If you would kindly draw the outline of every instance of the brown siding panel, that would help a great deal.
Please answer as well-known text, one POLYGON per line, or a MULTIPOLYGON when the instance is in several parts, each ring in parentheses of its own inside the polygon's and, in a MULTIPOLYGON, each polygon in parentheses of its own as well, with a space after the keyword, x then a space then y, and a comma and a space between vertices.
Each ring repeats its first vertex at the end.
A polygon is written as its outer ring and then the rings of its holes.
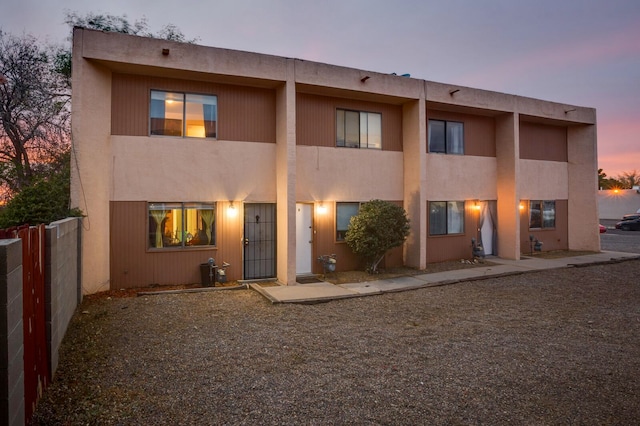
POLYGON ((114 74, 112 80, 112 127, 111 131, 113 135, 148 136, 150 92, 152 89, 217 95, 218 99, 218 139, 227 140, 275 143, 276 126, 275 113, 275 92, 268 89, 212 83, 208 82, 179 80, 155 77, 119 74, 114 74))
POLYGON ((148 239, 147 202, 110 202, 110 265, 111 289, 134 288, 158 284, 165 285, 200 283, 199 265, 206 262, 212 256, 218 265, 227 260, 232 266, 228 270, 228 280, 239 280, 242 272, 240 234, 237 223, 226 219, 224 204, 219 202, 216 217, 217 247, 212 249, 152 251, 147 250, 148 239))
MULTIPOLYGON (((363 266, 361 260, 356 256, 345 242, 340 242, 336 241, 336 225, 335 221, 336 203, 324 203, 327 209, 326 213, 321 215, 316 213, 314 221, 315 238, 314 251, 314 258, 328 254, 337 254, 337 260, 336 271, 362 270, 363 266)), ((385 268, 401 267, 403 264, 403 246, 392 249, 378 267, 385 268)), ((318 274, 323 272, 321 263, 316 262, 313 267, 313 272, 318 274)), ((401 206, 402 206, 402 201, 391 201, 401 206)))
POLYGON ((520 145, 520 159, 540 160, 566 162, 568 161, 567 140, 567 127, 563 126, 555 126, 521 121, 519 139, 520 145))
POLYGON ((321 96, 302 93, 298 93, 296 100, 296 121, 297 145, 336 147, 336 109, 343 109, 382 113, 382 149, 386 151, 402 151, 402 106, 321 96))
POLYGON ((521 210, 520 223, 521 228, 520 232, 521 238, 521 253, 528 254, 531 252, 529 236, 532 235, 544 244, 542 246, 542 251, 562 250, 568 250, 568 200, 555 200, 556 216, 556 226, 552 229, 543 229, 529 230, 529 200, 522 200, 525 208, 521 210))
MULTIPOLYGON (((465 205, 465 213, 464 234, 454 235, 449 235, 427 236, 427 263, 434 263, 452 260, 471 259, 472 255, 471 242, 471 238, 477 238, 477 230, 479 222, 479 212, 473 208, 474 202, 466 200, 465 205)), ((429 210, 427 201, 427 208, 425 209, 427 217, 427 231, 429 228, 429 210)), ((444 200, 432 200, 435 201, 446 201, 444 200)))
POLYGON ((464 133, 465 155, 475 156, 496 157, 495 133, 495 119, 491 117, 433 110, 427 110, 427 120, 432 119, 454 121, 464 123, 464 133))

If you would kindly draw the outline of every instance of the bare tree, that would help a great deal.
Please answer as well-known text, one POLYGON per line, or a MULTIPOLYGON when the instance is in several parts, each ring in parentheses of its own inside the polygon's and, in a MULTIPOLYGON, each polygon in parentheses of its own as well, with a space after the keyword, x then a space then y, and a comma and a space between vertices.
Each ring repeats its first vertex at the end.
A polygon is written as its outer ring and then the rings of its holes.
MULTIPOLYGON (((4 201, 32 184, 40 177, 46 178, 66 164, 64 159, 70 148, 71 50, 67 47, 41 45, 36 38, 26 35, 18 37, 5 33, 0 28, 0 197, 4 201)), ((71 27, 79 26, 94 29, 192 43, 198 39, 187 40, 183 33, 173 24, 166 25, 157 33, 150 32, 145 18, 130 23, 126 15, 120 16, 89 13, 83 16, 68 11, 65 22, 71 27)))
POLYGON ((180 29, 173 24, 168 24, 162 27, 160 31, 156 33, 150 31, 146 18, 144 17, 131 23, 126 15, 119 16, 106 14, 87 13, 86 15, 82 16, 75 12, 66 11, 66 17, 65 21, 71 28, 76 27, 80 27, 99 30, 109 32, 114 32, 162 39, 179 42, 194 43, 199 39, 187 39, 180 29))
POLYGON ((23 188, 31 184, 39 173, 46 173, 58 157, 69 149, 70 135, 69 117, 70 89, 66 77, 56 71, 55 61, 58 51, 52 47, 41 47, 33 36, 16 37, 0 31, 0 101, 0 184, 11 193, 19 192, 23 188))
POLYGON ((622 174, 618 175, 616 179, 622 184, 622 189, 631 189, 635 186, 640 185, 640 173, 634 169, 633 171, 627 172, 623 172, 622 174))

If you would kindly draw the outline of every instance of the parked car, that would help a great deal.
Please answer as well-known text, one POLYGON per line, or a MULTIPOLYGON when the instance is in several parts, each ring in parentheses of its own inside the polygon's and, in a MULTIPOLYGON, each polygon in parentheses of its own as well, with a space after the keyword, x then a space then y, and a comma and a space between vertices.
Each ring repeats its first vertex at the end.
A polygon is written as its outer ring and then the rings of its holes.
POLYGON ((632 230, 640 230, 640 214, 629 214, 623 216, 622 220, 616 223, 615 228, 627 231, 632 230))
POLYGON ((607 229, 604 225, 600 224, 599 225, 599 233, 606 233, 607 229))

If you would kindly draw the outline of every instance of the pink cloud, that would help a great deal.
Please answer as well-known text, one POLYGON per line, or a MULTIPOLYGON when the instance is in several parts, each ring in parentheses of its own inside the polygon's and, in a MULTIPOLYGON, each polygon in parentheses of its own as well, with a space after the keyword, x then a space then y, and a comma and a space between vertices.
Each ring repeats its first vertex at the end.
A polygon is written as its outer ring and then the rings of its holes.
POLYGON ((627 171, 640 170, 640 121, 633 117, 628 116, 626 117, 618 117, 605 120, 599 120, 598 125, 598 167, 603 169, 608 176, 615 176, 627 171))
POLYGON ((625 172, 630 172, 635 170, 640 171, 640 152, 633 152, 629 153, 617 153, 603 156, 599 155, 598 160, 598 168, 600 168, 610 177, 615 177, 625 172))
POLYGON ((546 46, 537 50, 524 52, 520 55, 513 55, 513 59, 498 63, 483 72, 474 72, 462 78, 465 83, 473 86, 482 87, 491 82, 504 82, 537 72, 548 70, 552 72, 565 67, 585 66, 621 58, 637 57, 640 53, 640 19, 633 25, 623 28, 617 32, 602 36, 587 39, 573 40, 566 42, 561 41, 551 46, 546 46))

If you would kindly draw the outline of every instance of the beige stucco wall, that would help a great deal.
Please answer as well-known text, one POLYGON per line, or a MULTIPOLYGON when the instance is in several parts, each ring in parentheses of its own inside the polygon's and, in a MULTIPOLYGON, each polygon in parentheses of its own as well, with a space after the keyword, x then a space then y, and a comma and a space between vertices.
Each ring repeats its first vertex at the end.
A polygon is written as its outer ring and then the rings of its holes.
POLYGON ((424 211, 427 201, 426 196, 427 178, 426 167, 427 129, 425 93, 423 85, 419 93, 419 100, 403 104, 403 163, 404 191, 404 207, 410 221, 411 230, 405 244, 403 254, 406 265, 422 269, 426 268, 426 258, 427 220, 424 211))
POLYGON ((82 271, 82 286, 83 294, 89 294, 109 289, 109 189, 111 180, 110 159, 110 127, 111 105, 110 99, 111 73, 100 65, 82 60, 83 31, 74 40, 73 54, 72 103, 72 120, 73 156, 71 177, 71 195, 72 207, 79 207, 85 215, 83 220, 82 271))
POLYGON ((77 53, 86 59, 104 61, 112 68, 132 70, 133 65, 142 69, 153 66, 153 72, 163 76, 184 76, 187 71, 190 78, 204 78, 204 74, 215 74, 252 79, 283 81, 286 75, 288 64, 287 58, 241 51, 202 46, 194 44, 173 42, 165 40, 140 37, 134 37, 119 33, 84 30, 75 30, 81 33, 84 40, 77 53), (169 55, 162 55, 162 49, 169 49, 169 55))
POLYGON ((438 154, 428 154, 426 160, 426 199, 433 201, 438 200, 442 201, 451 200, 497 200, 497 163, 496 158, 438 154))
POLYGON ((568 177, 568 164, 564 162, 531 160, 521 159, 519 168, 520 168, 519 190, 521 199, 528 200, 565 200, 569 198, 568 177))
MULTIPOLYGON (((583 250, 600 251, 600 243, 598 221, 597 186, 598 182, 597 171, 597 140, 595 124, 574 126, 569 127, 567 133, 568 171, 569 178, 568 185, 569 202, 568 207, 568 215, 570 219, 568 223, 568 232, 569 250, 583 250)), ((595 110, 594 115, 594 124, 595 122, 595 110)))
POLYGON ((359 149, 298 146, 296 150, 297 165, 296 170, 296 200, 301 201, 368 201, 372 199, 397 200, 403 200, 403 154, 399 152, 359 149))
POLYGON ((597 195, 599 215, 599 219, 619 220, 626 214, 636 213, 640 208, 640 190, 632 189, 625 190, 603 190, 597 191, 597 195))
POLYGON ((519 187, 520 173, 519 148, 519 119, 517 114, 505 114, 496 118, 496 147, 497 175, 498 245, 498 256, 516 260, 520 258, 520 213, 519 208, 520 196, 519 187))
POLYGON ((626 214, 636 213, 640 208, 640 191, 636 189, 622 189, 616 190, 610 189, 606 189, 598 192, 598 209, 600 219, 619 220, 626 214))
POLYGON ((295 196, 296 180, 296 123, 295 116, 296 106, 295 85, 294 81, 295 69, 294 61, 290 60, 287 65, 286 72, 286 83, 278 88, 276 102, 276 137, 277 141, 276 148, 276 159, 277 215, 277 277, 280 284, 296 285, 296 212, 295 208, 296 200, 295 196))
POLYGON ((111 165, 110 198, 114 201, 219 201, 234 200, 250 202, 274 202, 276 198, 276 169, 275 164, 276 144, 212 140, 188 139, 169 137, 147 137, 111 136, 111 165), (186 184, 175 185, 176 180, 186 184))

